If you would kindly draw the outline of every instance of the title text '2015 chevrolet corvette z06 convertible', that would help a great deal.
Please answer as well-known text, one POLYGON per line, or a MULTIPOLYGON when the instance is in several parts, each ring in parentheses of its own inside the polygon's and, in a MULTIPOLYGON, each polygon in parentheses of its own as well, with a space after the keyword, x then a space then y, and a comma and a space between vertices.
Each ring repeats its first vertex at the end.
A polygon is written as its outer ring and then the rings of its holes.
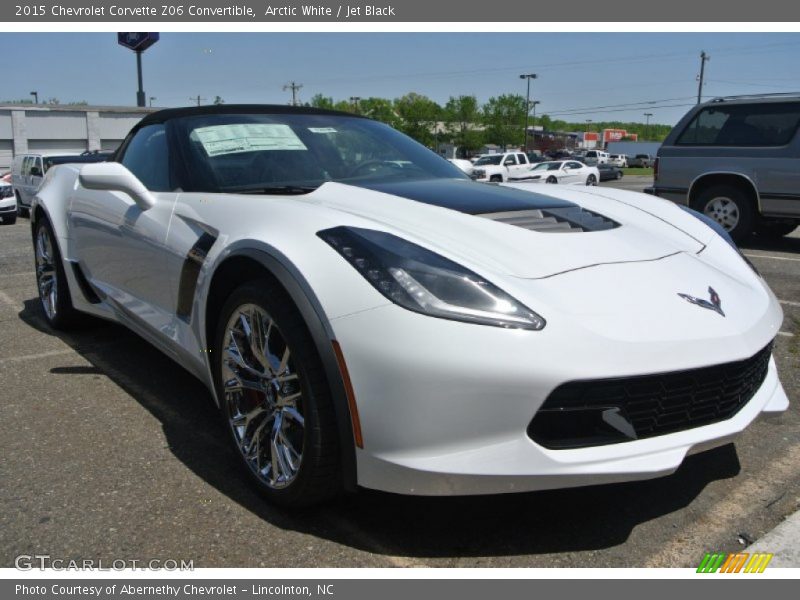
POLYGON ((433 495, 498 493, 575 486, 655 477, 673 472, 688 454, 726 443, 761 414, 784 411, 788 404, 770 352, 783 315, 775 296, 721 229, 705 217, 651 196, 606 188, 484 184, 475 181, 442 158, 386 125, 353 115, 305 108, 229 105, 165 110, 148 115, 132 130, 110 163, 58 166, 49 171, 31 209, 38 287, 45 316, 53 328, 70 326, 80 312, 106 318, 131 328, 203 381, 212 392, 245 471, 272 502, 304 506, 358 486, 408 494, 433 495))

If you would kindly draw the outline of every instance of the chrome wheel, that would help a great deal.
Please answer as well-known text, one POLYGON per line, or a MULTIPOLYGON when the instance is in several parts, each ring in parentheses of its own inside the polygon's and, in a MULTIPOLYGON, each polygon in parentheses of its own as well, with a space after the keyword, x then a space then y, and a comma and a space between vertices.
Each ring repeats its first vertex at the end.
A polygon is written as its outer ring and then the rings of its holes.
POLYGON ((234 310, 225 328, 220 359, 224 407, 236 444, 244 459, 256 477, 270 488, 276 489, 285 488, 297 478, 302 462, 305 437, 303 397, 300 378, 294 367, 291 351, 283 335, 267 312, 256 304, 243 304, 234 310))
POLYGON ((726 231, 731 231, 738 225, 740 217, 740 213, 738 205, 729 198, 722 196, 711 198, 704 208, 704 213, 722 225, 726 231))
POLYGON ((37 283, 40 298, 44 310, 49 320, 55 319, 57 311, 58 295, 58 284, 53 241, 49 229, 45 226, 40 226, 37 232, 35 242, 35 252, 37 283))

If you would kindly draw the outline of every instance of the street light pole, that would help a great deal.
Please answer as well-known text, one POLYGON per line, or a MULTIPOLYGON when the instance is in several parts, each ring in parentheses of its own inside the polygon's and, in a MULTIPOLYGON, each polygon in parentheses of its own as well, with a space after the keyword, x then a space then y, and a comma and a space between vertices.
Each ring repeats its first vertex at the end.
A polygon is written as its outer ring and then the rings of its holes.
POLYGON ((34 97, 34 104, 37 104, 37 106, 39 102, 38 99, 38 92, 36 91, 31 91, 30 94, 31 95, 34 97))
POLYGON ((528 130, 530 107, 530 81, 537 78, 536 74, 530 73, 532 74, 525 74, 519 75, 519 79, 527 79, 526 105, 525 103, 526 112, 525 110, 524 150, 527 151, 528 147, 528 130))
POLYGON ((654 113, 643 113, 646 118, 646 124, 645 135, 648 140, 649 138, 649 121, 651 116, 652 118, 653 114, 654 113))
POLYGON ((136 50, 137 70, 138 83, 137 100, 137 107, 146 107, 145 98, 145 93, 143 89, 142 61, 142 50, 136 50))
POLYGON ((149 99, 149 106, 152 107, 154 99, 155 101, 156 99, 156 97, 150 96, 149 99))

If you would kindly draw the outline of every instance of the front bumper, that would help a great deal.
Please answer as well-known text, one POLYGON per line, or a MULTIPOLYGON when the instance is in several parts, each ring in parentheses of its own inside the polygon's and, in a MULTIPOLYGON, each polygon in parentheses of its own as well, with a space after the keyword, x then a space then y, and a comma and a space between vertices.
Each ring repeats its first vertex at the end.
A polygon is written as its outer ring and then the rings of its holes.
POLYGON ((694 339, 674 334, 674 325, 651 335, 622 335, 613 340, 603 327, 583 327, 554 318, 542 332, 528 332, 459 323, 412 313, 392 304, 335 319, 331 322, 352 378, 365 445, 357 451, 358 484, 364 487, 414 495, 462 495, 530 491, 652 478, 673 473, 687 455, 727 443, 760 415, 785 411, 789 402, 778 379, 775 363, 771 358, 765 380, 750 401, 731 418, 721 422, 635 441, 573 449, 550 450, 537 444, 528 436, 527 426, 550 393, 562 383, 575 380, 665 372, 736 361, 756 354, 774 335, 782 313, 772 298, 747 329, 727 336, 715 333, 694 339))

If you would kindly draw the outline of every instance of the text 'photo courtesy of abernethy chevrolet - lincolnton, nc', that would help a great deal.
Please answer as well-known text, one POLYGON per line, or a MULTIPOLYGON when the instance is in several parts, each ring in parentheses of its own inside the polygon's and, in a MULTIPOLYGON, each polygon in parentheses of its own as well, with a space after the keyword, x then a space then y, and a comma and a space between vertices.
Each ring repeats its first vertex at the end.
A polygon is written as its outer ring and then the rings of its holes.
POLYGON ((652 195, 596 186, 597 170, 581 172, 580 185, 543 185, 523 176, 483 183, 390 126, 362 117, 324 109, 263 105, 222 105, 160 110, 143 117, 109 161, 52 165, 30 206, 39 295, 48 322, 53 328, 78 327, 85 313, 118 322, 136 332, 197 377, 211 390, 243 469, 269 501, 294 506, 320 503, 357 486, 413 495, 465 495, 529 491, 651 478, 673 473, 688 455, 727 443, 761 415, 785 411, 789 403, 779 380, 771 349, 784 317, 778 300, 716 219, 652 195))

